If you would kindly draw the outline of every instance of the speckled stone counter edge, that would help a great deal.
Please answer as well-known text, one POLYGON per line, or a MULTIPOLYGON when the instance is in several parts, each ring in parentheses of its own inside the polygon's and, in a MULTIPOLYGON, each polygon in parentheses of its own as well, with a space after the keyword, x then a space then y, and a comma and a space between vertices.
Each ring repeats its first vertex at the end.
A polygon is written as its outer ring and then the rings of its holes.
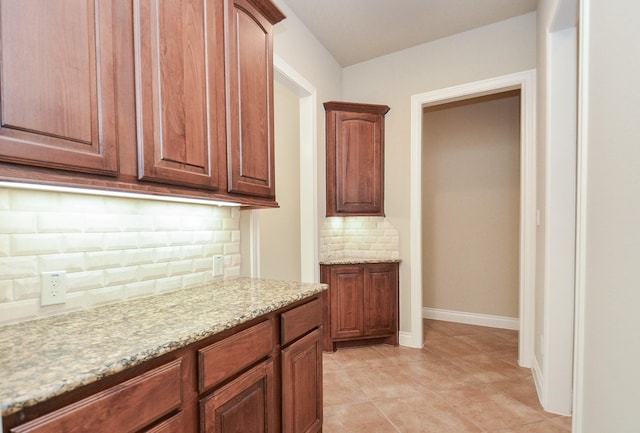
POLYGON ((90 309, 0 327, 0 406, 2 417, 139 364, 213 335, 321 292, 328 287, 324 284, 317 284, 246 278, 236 278, 144 298, 140 298, 90 309))
POLYGON ((399 263, 403 260, 399 259, 369 259, 347 258, 340 259, 319 261, 320 265, 338 265, 361 264, 389 263, 399 263))

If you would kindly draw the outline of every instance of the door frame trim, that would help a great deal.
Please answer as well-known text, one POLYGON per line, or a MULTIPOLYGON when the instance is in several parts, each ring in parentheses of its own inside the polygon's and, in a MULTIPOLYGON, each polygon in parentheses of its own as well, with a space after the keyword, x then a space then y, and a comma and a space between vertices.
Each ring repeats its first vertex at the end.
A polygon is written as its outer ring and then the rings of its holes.
POLYGON ((422 154, 422 127, 423 107, 436 105, 519 89, 521 93, 520 139, 521 147, 520 170, 520 216, 519 311, 520 315, 519 364, 525 367, 531 367, 534 343, 535 282, 537 208, 536 207, 536 148, 535 144, 536 102, 536 69, 521 72, 412 95, 411 100, 411 149, 410 222, 411 243, 410 252, 412 266, 410 271, 411 289, 411 333, 403 333, 403 345, 414 347, 423 347, 422 324, 422 154))

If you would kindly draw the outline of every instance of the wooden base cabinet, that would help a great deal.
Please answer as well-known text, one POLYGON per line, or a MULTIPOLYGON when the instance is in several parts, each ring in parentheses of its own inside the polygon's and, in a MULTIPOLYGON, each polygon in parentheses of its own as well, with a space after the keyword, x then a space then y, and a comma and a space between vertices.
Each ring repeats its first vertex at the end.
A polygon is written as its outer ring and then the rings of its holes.
POLYGON ((321 282, 329 284, 329 290, 324 293, 324 306, 323 324, 327 331, 323 339, 323 351, 335 351, 337 343, 358 340, 381 340, 388 344, 398 345, 398 313, 399 263, 365 263, 363 264, 347 264, 321 265, 321 282))
POLYGON ((270 359, 258 365, 232 382, 216 391, 201 401, 201 433, 273 433, 277 432, 275 412, 276 407, 273 360, 270 359))
POLYGON ((298 303, 162 356, 70 392, 4 417, 0 433, 237 433, 318 433, 322 431, 322 300, 317 294, 298 303))

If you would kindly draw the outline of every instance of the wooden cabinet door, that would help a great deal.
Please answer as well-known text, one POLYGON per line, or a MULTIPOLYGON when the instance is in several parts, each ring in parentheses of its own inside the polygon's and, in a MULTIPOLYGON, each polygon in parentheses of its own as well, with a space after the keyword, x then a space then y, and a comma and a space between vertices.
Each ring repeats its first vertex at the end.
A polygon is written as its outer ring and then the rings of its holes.
POLYGON ((226 60, 228 93, 227 98, 228 192, 260 197, 275 198, 273 110, 273 76, 272 25, 285 17, 269 2, 263 2, 261 10, 254 6, 255 1, 243 0, 226 0, 227 16, 226 28, 227 32, 228 56, 226 60))
POLYGON ((365 335, 370 336, 387 336, 397 334, 398 328, 398 268, 397 264, 370 264, 365 267, 364 280, 364 325, 365 335))
POLYGON ((276 402, 273 361, 269 359, 253 368, 228 384, 217 390, 200 402, 201 432, 206 433, 276 433, 276 419, 275 414, 278 409, 276 402))
POLYGON ((363 302, 364 290, 363 282, 364 272, 362 266, 340 266, 338 267, 331 267, 330 276, 330 287, 331 293, 330 297, 331 309, 331 337, 335 339, 344 339, 360 337, 364 334, 363 302))
POLYGON ((316 329, 309 334, 282 350, 282 398, 283 404, 282 433, 316 433, 321 431, 322 425, 323 404, 322 395, 322 350, 320 338, 321 334, 320 329, 316 329))
POLYGON ((384 216, 384 115, 390 108, 386 106, 363 104, 325 102, 327 135, 327 216, 354 215, 384 216))
POLYGON ((113 29, 113 4, 111 0, 1 0, 0 6, 0 161, 82 172, 114 175, 118 172, 116 127, 114 55, 112 35, 113 29))
POLYGON ((134 39, 138 144, 138 175, 140 179, 164 183, 215 189, 219 187, 224 165, 224 76, 223 13, 221 2, 204 0, 134 0, 134 39))

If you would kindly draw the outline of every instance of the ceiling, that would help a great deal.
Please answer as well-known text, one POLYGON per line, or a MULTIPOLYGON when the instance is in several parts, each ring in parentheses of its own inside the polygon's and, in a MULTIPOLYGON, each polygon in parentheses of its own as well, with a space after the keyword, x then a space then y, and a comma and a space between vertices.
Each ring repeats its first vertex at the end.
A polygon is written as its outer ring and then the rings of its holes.
POLYGON ((283 0, 298 17, 328 50, 343 67, 364 61, 451 35, 500 21, 536 10, 538 0, 283 0))

